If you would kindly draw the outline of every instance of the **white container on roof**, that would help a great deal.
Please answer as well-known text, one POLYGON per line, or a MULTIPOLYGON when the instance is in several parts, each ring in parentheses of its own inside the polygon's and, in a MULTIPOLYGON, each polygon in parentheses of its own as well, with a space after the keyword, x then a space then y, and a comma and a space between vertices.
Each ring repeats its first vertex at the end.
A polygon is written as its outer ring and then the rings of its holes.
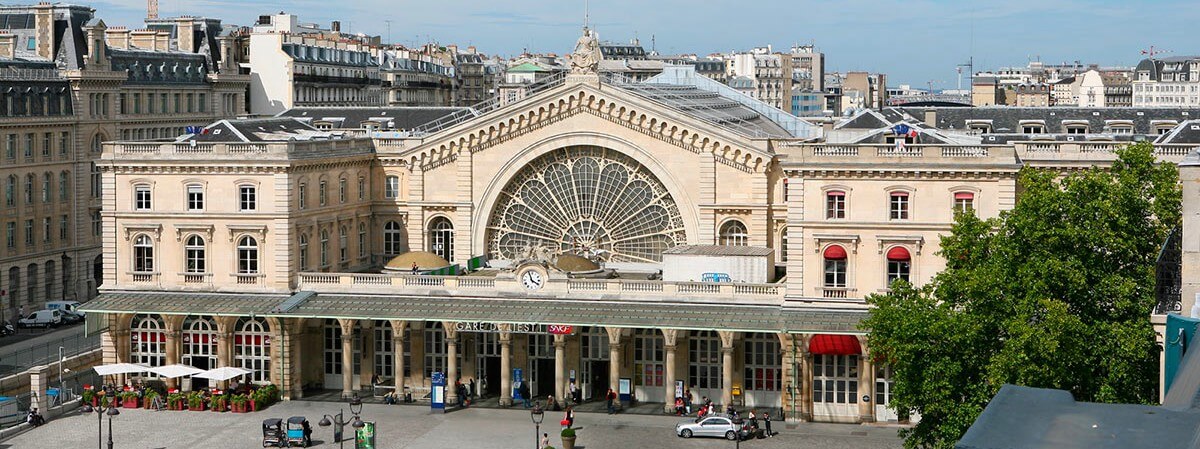
POLYGON ((774 267, 774 252, 771 248, 747 246, 700 245, 679 245, 663 252, 663 280, 670 282, 729 282, 768 283, 773 281, 774 267))

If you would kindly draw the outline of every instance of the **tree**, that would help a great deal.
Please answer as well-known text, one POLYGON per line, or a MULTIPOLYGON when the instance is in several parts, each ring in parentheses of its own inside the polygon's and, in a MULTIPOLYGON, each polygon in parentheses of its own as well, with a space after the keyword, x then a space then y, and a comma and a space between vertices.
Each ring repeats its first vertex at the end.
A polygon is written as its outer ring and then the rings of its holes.
POLYGON ((1068 390, 1080 401, 1149 403, 1157 400, 1158 350, 1149 317, 1154 305, 1154 269, 1159 248, 1181 218, 1181 193, 1176 166, 1156 163, 1150 143, 1137 143, 1120 150, 1111 169, 1093 168, 1062 177, 1052 171, 1024 168, 1019 175, 1020 196, 1014 208, 986 221, 968 213, 958 215, 949 236, 942 236, 940 253, 948 267, 919 289, 897 280, 888 294, 867 297, 874 307, 861 326, 868 330, 871 355, 892 366, 895 382, 892 404, 900 413, 919 413, 920 423, 902 432, 906 447, 950 448, 962 436, 1003 383, 1068 390))

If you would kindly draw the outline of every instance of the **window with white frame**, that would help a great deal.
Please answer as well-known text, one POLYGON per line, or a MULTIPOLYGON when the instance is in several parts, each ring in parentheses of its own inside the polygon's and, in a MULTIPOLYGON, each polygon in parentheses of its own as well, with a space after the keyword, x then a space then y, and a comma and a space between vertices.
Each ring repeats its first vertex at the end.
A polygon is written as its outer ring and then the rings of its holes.
POLYGON ((688 384, 697 388, 712 389, 721 389, 722 375, 722 367, 721 340, 715 331, 701 331, 695 333, 688 338, 689 361, 688 368, 688 384))
POLYGON ((204 190, 203 185, 197 184, 189 184, 186 188, 186 198, 187 210, 192 211, 201 211, 205 208, 204 199, 204 190))
POLYGON ((257 207, 257 197, 256 186, 250 185, 239 186, 239 211, 254 211, 257 207))
POLYGON ((343 263, 348 262, 348 232, 346 226, 339 227, 339 261, 343 263))
POLYGON ((238 242, 237 248, 238 268, 238 274, 255 274, 259 273, 259 249, 257 241, 253 237, 247 236, 243 236, 238 242))
POLYGON ((197 235, 190 235, 185 242, 185 267, 186 273, 193 274, 197 274, 206 273, 206 248, 204 239, 197 235))
POLYGON ((730 220, 720 226, 719 235, 719 244, 727 246, 747 246, 749 236, 745 226, 740 220, 730 220))
POLYGON ((245 377, 251 384, 265 384, 270 383, 271 363, 271 338, 269 326, 262 318, 240 318, 233 336, 234 340, 234 357, 236 366, 251 371, 245 377))
POLYGON ((661 387, 664 383, 664 341, 658 330, 652 329, 636 329, 634 336, 634 384, 647 387, 661 387))
POLYGON ((299 237, 299 267, 301 271, 307 270, 309 265, 308 262, 308 249, 309 243, 307 234, 301 234, 299 237))
POLYGON ((399 183, 399 176, 395 175, 390 175, 385 178, 385 195, 384 195, 386 199, 394 199, 399 197, 399 192, 400 188, 399 183))
POLYGON ((134 210, 145 211, 152 209, 152 195, 150 186, 142 184, 143 185, 136 185, 134 195, 134 210))
POLYGON ((894 191, 889 194, 889 216, 891 220, 909 220, 909 195, 907 192, 899 191, 894 191))
POLYGON ((846 195, 844 191, 837 190, 833 190, 826 193, 826 219, 842 219, 846 218, 846 195))
POLYGON ((910 283, 911 256, 908 250, 903 247, 897 246, 889 250, 886 256, 887 262, 887 284, 890 286, 895 280, 903 280, 910 283))
POLYGON ((150 237, 143 234, 135 237, 133 247, 133 272, 148 273, 154 271, 154 248, 150 237))
POLYGON ((825 251, 823 255, 824 263, 824 287, 831 288, 843 288, 847 286, 847 255, 845 250, 841 246, 835 245, 830 245, 825 251))
POLYGON ((164 328, 163 322, 158 317, 150 315, 138 315, 133 318, 130 334, 130 362, 153 367, 163 366, 165 360, 166 350, 164 328))
POLYGON ((767 333, 748 333, 744 339, 744 360, 745 372, 743 384, 747 390, 764 391, 779 391, 781 386, 782 360, 780 354, 780 344, 778 339, 775 335, 767 333))
POLYGON ((968 192, 956 192, 954 195, 954 211, 957 213, 971 213, 974 209, 974 193, 968 192))
POLYGON ((400 225, 394 221, 390 221, 385 224, 384 233, 384 251, 385 255, 397 255, 401 253, 403 247, 402 244, 402 231, 400 225))
POLYGON ((358 240, 357 244, 358 248, 358 254, 359 258, 364 258, 367 254, 367 229, 365 223, 359 223, 358 228, 358 240))
POLYGON ((814 358, 813 377, 813 398, 815 402, 838 404, 856 404, 858 400, 858 383, 859 355, 854 355, 815 354, 814 358))

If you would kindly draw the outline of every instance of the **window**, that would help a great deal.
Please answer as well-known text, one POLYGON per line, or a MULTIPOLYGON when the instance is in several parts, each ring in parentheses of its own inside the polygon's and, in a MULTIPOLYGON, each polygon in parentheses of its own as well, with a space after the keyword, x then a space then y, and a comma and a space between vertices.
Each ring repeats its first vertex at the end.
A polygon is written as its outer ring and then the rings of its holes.
POLYGON ((145 211, 152 209, 151 187, 147 185, 135 185, 134 200, 134 210, 145 211))
POLYGON ((970 192, 958 192, 954 194, 954 211, 957 213, 967 213, 973 211, 974 194, 970 192))
POLYGON ((856 404, 858 400, 858 381, 859 355, 844 355, 818 354, 814 356, 813 381, 813 396, 814 402, 840 404, 856 404))
POLYGON ((737 220, 731 220, 721 225, 719 236, 719 244, 727 246, 748 246, 748 233, 744 224, 737 220))
POLYGON ((636 329, 634 335, 634 384, 649 387, 660 387, 664 385, 664 341, 658 330, 650 329, 636 329))
POLYGON ((367 254, 367 231, 365 223, 360 223, 358 229, 358 252, 359 258, 364 258, 367 254))
POLYGON ((165 362, 166 348, 164 331, 165 327, 162 321, 156 317, 145 315, 139 315, 134 318, 130 336, 130 362, 137 363, 153 367, 162 366, 165 362))
POLYGON ((190 113, 194 112, 194 94, 188 93, 186 96, 186 112, 190 113))
POLYGON ((246 380, 254 384, 264 385, 270 382, 271 366, 271 339, 268 325, 262 318, 241 318, 234 334, 234 353, 235 365, 251 372, 246 375, 246 380))
POLYGON ((26 175, 26 180, 24 188, 24 204, 27 206, 33 205, 34 199, 33 201, 34 196, 33 192, 34 190, 34 180, 35 178, 33 174, 26 175))
POLYGON ((66 156, 68 154, 70 146, 70 134, 67 132, 63 132, 60 136, 59 154, 62 156, 66 156))
POLYGON ((7 179, 5 189, 5 205, 8 207, 15 207, 15 198, 17 186, 17 179, 16 175, 10 175, 7 179))
POLYGON ((323 180, 319 182, 319 189, 318 196, 319 206, 325 206, 327 203, 327 182, 323 180))
POLYGON ((890 286, 895 280, 902 280, 909 282, 910 271, 911 267, 911 257, 909 252, 903 247, 896 246, 891 249, 887 252, 887 284, 890 286))
POLYGON ((59 202, 66 202, 69 198, 69 173, 65 171, 59 173, 59 202))
POLYGON ((98 165, 92 161, 90 170, 91 198, 98 198, 100 195, 102 187, 101 183, 102 177, 98 165))
POLYGON ((386 199, 395 199, 399 197, 399 176, 391 175, 386 177, 385 184, 385 195, 384 195, 386 199))
POLYGON ((43 174, 42 191, 42 202, 47 203, 51 201, 52 195, 52 188, 51 188, 53 180, 52 181, 53 176, 48 172, 43 174))
POLYGON ((154 249, 150 238, 146 235, 138 235, 134 240, 134 267, 133 271, 143 273, 153 272, 154 268, 154 249))
POLYGON ((198 96, 198 111, 202 113, 207 111, 206 102, 207 104, 206 98, 206 94, 200 93, 198 96))
POLYGON ((438 322, 426 322, 425 327, 423 330, 425 343, 425 378, 431 377, 433 372, 445 372, 446 362, 447 356, 446 356, 445 333, 442 328, 442 323, 438 322))
POLYGON ((133 114, 141 114, 142 99, 140 93, 133 93, 133 114))
POLYGON ((197 235, 193 235, 188 237, 185 244, 185 255, 186 273, 193 274, 199 274, 206 273, 206 253, 205 242, 203 238, 197 235))
POLYGON ((256 210, 257 199, 256 194, 256 187, 254 186, 243 185, 239 187, 239 211, 252 211, 256 210))
POLYGON ((343 263, 348 262, 348 233, 346 227, 342 226, 344 227, 339 228, 339 261, 343 263))
POLYGON ((1044 125, 1040 124, 1022 124, 1022 134, 1040 134, 1044 132, 1044 125))
POLYGON ((837 245, 830 245, 824 252, 824 287, 831 288, 844 288, 847 284, 847 255, 845 249, 837 245))
POLYGON ((15 134, 7 134, 7 141, 5 149, 5 157, 8 159, 16 159, 17 141, 18 136, 15 134))
POLYGON ((6 236, 5 234, 6 247, 10 249, 15 248, 16 223, 11 221, 6 223, 6 236))
POLYGON ((67 242, 69 235, 69 219, 68 215, 61 215, 59 223, 59 233, 60 241, 67 242))
POLYGON ((385 255, 391 256, 400 254, 402 250, 402 234, 400 225, 394 221, 390 221, 385 224, 384 231, 384 251, 385 255))
POLYGON ((41 152, 41 156, 44 158, 50 158, 53 148, 53 133, 44 133, 43 138, 41 152))
POLYGON ((329 265, 328 258, 328 246, 329 236, 327 230, 320 230, 320 261, 321 267, 325 267, 329 265))
POLYGON ((750 333, 745 336, 744 343, 744 360, 745 372, 743 384, 747 390, 766 391, 779 391, 781 386, 781 366, 780 345, 777 337, 767 333, 750 333))
POLYGON ((347 181, 344 177, 339 180, 339 203, 345 203, 347 195, 347 188, 348 186, 347 181))
POLYGON ((202 211, 204 208, 204 190, 202 185, 198 184, 192 184, 187 186, 186 191, 186 198, 187 210, 192 211, 202 211))
POLYGON ((256 241, 253 237, 243 236, 239 241, 237 246, 238 268, 238 274, 257 274, 259 271, 259 259, 258 246, 256 241))
POLYGON ((446 217, 437 217, 430 222, 429 231, 429 246, 432 252, 437 255, 448 261, 452 261, 453 257, 454 233, 454 229, 452 224, 446 217))
POLYGON ((33 133, 26 133, 25 138, 24 157, 28 158, 32 158, 34 153, 34 145, 35 145, 33 133))
POLYGON ((842 219, 846 218, 846 196, 844 191, 828 191, 826 197, 827 219, 842 219))
POLYGON ((99 211, 92 212, 92 236, 100 236, 102 232, 102 217, 99 211))
POLYGON ((714 331, 699 331, 692 335, 688 340, 689 351, 688 376, 689 385, 697 388, 708 389, 721 389, 721 341, 714 331))
POLYGON ((366 191, 365 186, 365 179, 359 176, 357 184, 357 190, 358 200, 363 201, 365 198, 366 191))
POLYGON ((1066 134, 1074 135, 1078 135, 1087 134, 1088 129, 1087 125, 1066 125, 1066 134))
POLYGON ((306 208, 306 192, 307 184, 303 182, 298 184, 297 194, 298 202, 298 208, 302 210, 306 208))
POLYGON ((47 243, 52 242, 52 221, 51 217, 44 217, 42 221, 42 231, 43 241, 47 243))
POLYGON ((169 97, 166 93, 159 95, 160 105, 160 112, 164 113, 168 113, 169 109, 169 97))
POLYGON ((909 217, 909 194, 906 192, 892 192, 890 195, 889 205, 890 219, 895 220, 907 220, 909 217))

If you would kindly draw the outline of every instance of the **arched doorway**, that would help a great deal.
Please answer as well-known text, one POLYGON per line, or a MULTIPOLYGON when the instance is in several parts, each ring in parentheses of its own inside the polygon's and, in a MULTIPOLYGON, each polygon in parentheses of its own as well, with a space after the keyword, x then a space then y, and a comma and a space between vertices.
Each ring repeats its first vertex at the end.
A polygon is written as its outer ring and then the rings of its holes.
MULTIPOLYGON (((155 367, 163 365, 165 361, 166 345, 164 331, 165 327, 161 318, 156 315, 137 315, 131 320, 130 345, 130 362, 155 367)), ((142 377, 157 377, 149 374, 141 374, 142 377)))
POLYGON ((256 384, 267 384, 271 382, 271 340, 269 324, 261 318, 240 318, 235 327, 233 352, 234 365, 252 371, 243 377, 246 382, 256 384))
MULTIPOLYGON (((182 354, 181 363, 200 369, 207 370, 217 367, 217 326, 211 318, 206 316, 190 316, 184 320, 181 336, 182 354)), ((195 378, 190 378, 191 384, 184 387, 197 390, 208 387, 209 383, 207 379, 195 378)))

